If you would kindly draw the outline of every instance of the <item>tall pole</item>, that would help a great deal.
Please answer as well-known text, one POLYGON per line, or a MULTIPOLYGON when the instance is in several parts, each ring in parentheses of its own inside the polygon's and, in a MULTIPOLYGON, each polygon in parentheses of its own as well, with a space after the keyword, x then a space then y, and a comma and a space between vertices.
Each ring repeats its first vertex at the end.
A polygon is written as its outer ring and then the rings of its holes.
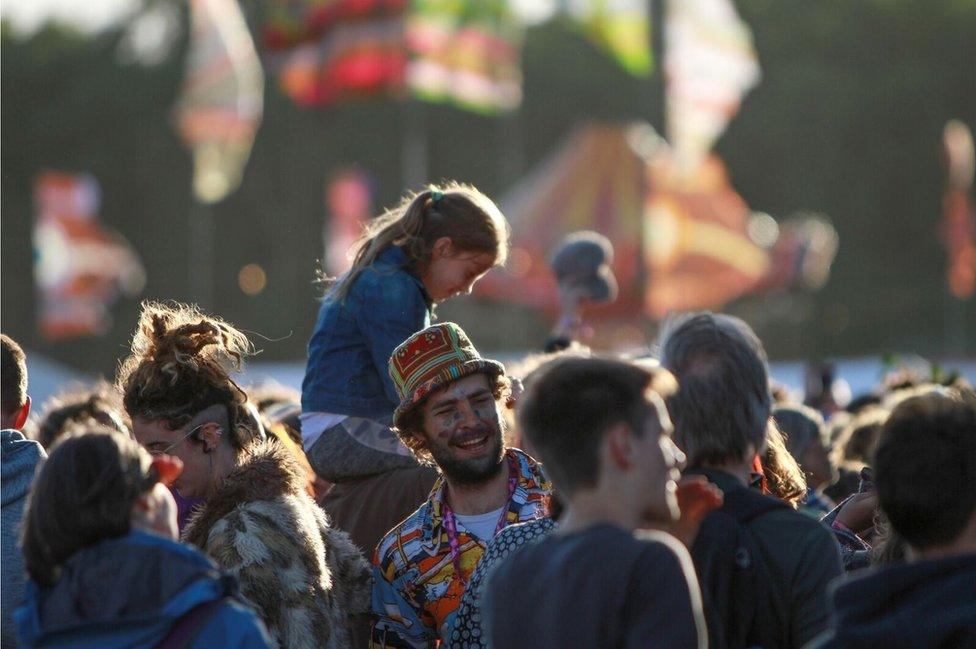
POLYGON ((404 189, 418 189, 429 181, 428 158, 429 154, 424 107, 417 99, 409 99, 402 102, 401 157, 401 179, 404 189))
POLYGON ((207 310, 215 311, 214 294, 215 219, 214 221, 213 207, 194 197, 189 213, 189 262, 188 267, 190 296, 192 301, 207 310))

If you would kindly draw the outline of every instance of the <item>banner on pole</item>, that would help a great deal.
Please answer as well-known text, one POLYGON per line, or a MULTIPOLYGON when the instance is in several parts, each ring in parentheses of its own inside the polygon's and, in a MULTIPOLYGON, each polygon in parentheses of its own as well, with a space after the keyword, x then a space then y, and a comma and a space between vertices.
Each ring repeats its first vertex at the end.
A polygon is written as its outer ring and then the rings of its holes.
POLYGON ((194 165, 193 192, 202 203, 213 203, 220 201, 239 186, 263 112, 263 72, 246 23, 237 0, 190 0, 190 43, 183 86, 175 110, 177 128, 183 140, 193 153, 194 165))
POLYGON ((111 326, 110 308, 120 295, 136 296, 141 292, 145 281, 145 273, 139 258, 131 247, 121 236, 102 226, 97 217, 100 200, 98 183, 92 176, 53 172, 40 173, 34 184, 35 214, 34 235, 34 274, 38 297, 38 325, 44 337, 50 340, 105 334, 111 326))

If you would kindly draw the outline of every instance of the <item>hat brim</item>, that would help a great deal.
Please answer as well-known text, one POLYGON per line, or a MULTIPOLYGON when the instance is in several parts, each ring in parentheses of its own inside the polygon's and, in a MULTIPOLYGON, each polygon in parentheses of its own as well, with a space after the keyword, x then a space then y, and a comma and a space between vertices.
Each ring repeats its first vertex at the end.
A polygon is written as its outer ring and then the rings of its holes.
POLYGON ((483 373, 495 377, 505 374, 505 367, 500 363, 490 359, 475 359, 465 362, 462 366, 462 370, 458 376, 450 378, 439 376, 418 387, 408 396, 404 398, 394 411, 393 416, 393 423, 396 428, 404 416, 423 404, 433 394, 448 384, 477 373, 483 373), (417 394, 422 391, 422 395, 417 394))

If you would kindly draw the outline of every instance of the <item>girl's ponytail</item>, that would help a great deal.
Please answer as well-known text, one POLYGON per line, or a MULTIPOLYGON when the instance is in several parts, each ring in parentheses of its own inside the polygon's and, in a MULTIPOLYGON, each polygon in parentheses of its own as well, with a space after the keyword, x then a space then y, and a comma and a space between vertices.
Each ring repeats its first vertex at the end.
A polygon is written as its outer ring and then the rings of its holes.
POLYGON ((507 222, 493 202, 472 186, 456 183, 449 183, 442 186, 431 185, 419 193, 408 196, 396 207, 373 220, 367 227, 355 246, 355 256, 350 270, 341 278, 324 281, 328 285, 334 284, 331 298, 341 301, 348 295, 350 289, 364 270, 376 261, 377 257, 392 245, 400 246, 410 262, 414 272, 421 273, 428 262, 434 243, 442 237, 449 237, 458 250, 493 253, 496 265, 503 264, 507 258, 509 229, 507 222))

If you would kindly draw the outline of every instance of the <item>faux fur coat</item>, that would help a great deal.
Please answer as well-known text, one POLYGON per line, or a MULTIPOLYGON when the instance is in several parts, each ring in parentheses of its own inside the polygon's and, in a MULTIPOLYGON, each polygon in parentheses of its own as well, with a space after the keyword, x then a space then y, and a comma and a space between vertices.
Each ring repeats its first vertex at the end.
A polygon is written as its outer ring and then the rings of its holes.
POLYGON ((274 642, 281 648, 311 648, 344 649, 350 645, 348 630, 349 615, 368 613, 370 609, 371 571, 362 554, 345 533, 330 527, 324 513, 304 491, 305 478, 299 465, 284 446, 273 441, 257 444, 188 524, 183 539, 199 547, 225 571, 238 579, 241 592, 264 622, 274 642))

